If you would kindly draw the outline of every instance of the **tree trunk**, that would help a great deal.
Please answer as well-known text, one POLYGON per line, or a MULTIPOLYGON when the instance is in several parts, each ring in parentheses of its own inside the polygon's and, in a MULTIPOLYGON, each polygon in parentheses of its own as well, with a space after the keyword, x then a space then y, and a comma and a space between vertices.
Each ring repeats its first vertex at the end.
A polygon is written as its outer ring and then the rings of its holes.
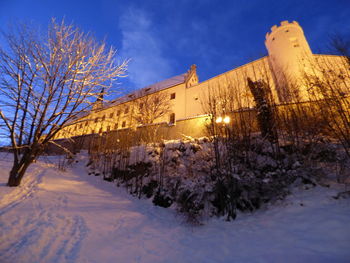
POLYGON ((32 162, 33 162, 34 158, 24 157, 22 157, 22 159, 18 164, 14 164, 9 174, 9 177, 7 185, 10 187, 14 187, 19 186, 24 175, 27 169, 32 162))

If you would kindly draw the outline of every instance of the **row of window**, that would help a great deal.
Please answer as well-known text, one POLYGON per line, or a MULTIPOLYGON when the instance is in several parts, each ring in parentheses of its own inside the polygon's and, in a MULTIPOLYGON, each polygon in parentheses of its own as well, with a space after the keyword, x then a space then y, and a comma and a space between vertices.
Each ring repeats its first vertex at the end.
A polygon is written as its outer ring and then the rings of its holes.
MULTIPOLYGON (((89 123, 89 121, 85 121, 85 122, 74 126, 74 128, 68 128, 67 131, 69 133, 73 131, 77 131, 77 129, 83 130, 83 127, 87 127, 89 123)), ((175 122, 175 113, 171 113, 169 116, 169 124, 174 124, 175 122)), ((106 115, 101 116, 103 117, 97 117, 95 118, 94 123, 98 123, 100 121, 102 122, 106 120, 106 115)), ((115 116, 120 116, 121 112, 121 110, 120 109, 115 112, 111 112, 109 115, 109 118, 113 118, 115 113, 115 116)), ((170 96, 170 100, 174 100, 176 97, 176 93, 171 93, 170 96)), ((128 114, 129 112, 129 106, 125 107, 123 112, 124 114, 128 114)), ((126 126, 126 121, 123 121, 121 127, 121 128, 125 128, 126 126)), ((107 126, 106 132, 107 130, 107 132, 111 130, 111 126, 107 126)), ((118 124, 117 122, 114 126, 115 131, 117 128, 118 130, 118 124)), ((143 103, 141 103, 139 108, 143 108, 143 103)), ((103 131, 101 127, 99 130, 100 134, 103 131)), ((95 133, 95 131, 93 128, 90 132, 95 133)))
MULTIPOLYGON (((101 118, 101 121, 105 121, 106 116, 104 114, 102 117, 96 117, 95 119, 95 123, 99 122, 100 118, 101 118)), ((176 93, 171 93, 170 96, 170 100, 172 100, 176 98, 176 93)), ((124 112, 124 114, 128 114, 129 112, 129 107, 125 107, 124 112)), ((116 116, 120 116, 121 112, 120 108, 118 111, 117 109, 116 116)), ((114 116, 114 112, 112 112, 109 114, 109 118, 113 118, 114 116)), ((140 108, 142 109, 144 105, 142 104, 144 103, 140 103, 140 108)), ((85 126, 87 126, 87 121, 86 124, 85 126)), ((81 126, 80 128, 82 128, 81 126)))
MULTIPOLYGON (((94 121, 96 123, 100 121, 98 120, 105 121, 106 117, 106 115, 101 116, 103 117, 96 117, 94 121)), ((129 110, 129 107, 126 107, 124 110, 124 114, 128 114, 129 110)), ((109 118, 113 118, 114 116, 114 112, 112 112, 109 114, 109 118)), ((116 115, 117 116, 119 116, 121 114, 121 110, 117 110, 116 115)))
MULTIPOLYGON (((77 131, 78 128, 81 129, 83 128, 83 123, 78 124, 80 125, 75 125, 74 128, 68 128, 67 131, 68 133, 77 131)), ((169 125, 171 125, 175 124, 175 113, 171 113, 169 116, 169 125)), ((112 126, 110 125, 109 124, 106 128, 107 133, 108 132, 111 131, 112 126)), ((127 124, 126 121, 123 121, 121 127, 122 128, 126 128, 127 124)), ((113 130, 117 130, 119 125, 118 123, 115 123, 113 128, 115 129, 113 130)), ((102 127, 100 128, 99 129, 99 133, 102 133, 103 131, 102 127)), ((91 129, 91 133, 95 133, 96 131, 95 129, 91 129)), ((84 125, 85 126, 89 125, 88 124, 88 121, 86 121, 84 125)))
MULTIPOLYGON (((106 132, 112 131, 111 130, 112 126, 108 125, 106 128, 106 132)), ((124 121, 123 120, 122 125, 121 127, 124 128, 126 127, 126 121, 124 121)), ((117 130, 118 128, 118 123, 115 123, 114 126, 114 130, 117 130)), ((101 133, 103 132, 103 128, 101 128, 103 127, 99 128, 98 132, 101 133)), ((91 133, 93 134, 97 131, 95 129, 91 129, 91 133)))

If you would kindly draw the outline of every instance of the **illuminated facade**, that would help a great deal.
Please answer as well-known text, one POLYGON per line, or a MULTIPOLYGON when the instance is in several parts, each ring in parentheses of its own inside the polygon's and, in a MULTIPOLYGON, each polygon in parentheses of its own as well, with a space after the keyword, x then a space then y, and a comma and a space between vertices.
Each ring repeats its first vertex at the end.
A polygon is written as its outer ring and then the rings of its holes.
MULTIPOLYGON (((184 74, 176 76, 144 88, 115 100, 107 105, 96 104, 89 114, 79 119, 58 133, 57 139, 83 135, 100 133, 162 123, 166 123, 170 126, 176 125, 178 121, 199 119, 208 114, 208 99, 217 96, 224 90, 228 90, 234 95, 230 98, 234 101, 234 110, 251 108, 255 106, 247 84, 248 77, 254 81, 263 80, 270 86, 273 99, 278 104, 310 100, 308 87, 302 82, 305 73, 310 74, 318 74, 319 69, 313 65, 330 64, 339 71, 344 65, 344 57, 328 55, 313 55, 302 30, 297 22, 282 21, 279 27, 274 25, 266 35, 265 45, 268 51, 268 55, 257 60, 236 68, 205 81, 199 83, 195 65, 191 66, 190 70, 184 74), (160 104, 164 103, 168 105, 167 110, 145 123, 141 122, 134 116, 142 114, 142 107, 156 107, 142 101, 145 96, 159 96, 160 104), (134 110, 138 107, 138 112, 134 110)), ((157 97, 153 101, 157 101, 157 97)))

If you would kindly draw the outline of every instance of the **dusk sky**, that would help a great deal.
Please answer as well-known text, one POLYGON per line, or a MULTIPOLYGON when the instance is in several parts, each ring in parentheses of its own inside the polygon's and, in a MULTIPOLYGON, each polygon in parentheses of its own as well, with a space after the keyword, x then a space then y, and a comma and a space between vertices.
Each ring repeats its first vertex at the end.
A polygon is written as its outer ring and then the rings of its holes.
POLYGON ((54 1, 46 0, 0 0, 0 28, 5 31, 8 25, 18 21, 25 22, 31 22, 45 28, 53 16, 60 20, 64 18, 68 23, 72 22, 82 30, 92 32, 98 40, 104 40, 119 50, 121 59, 132 58, 129 67, 128 78, 123 80, 121 86, 127 90, 137 89, 172 76, 186 72, 192 64, 196 64, 200 81, 202 81, 263 56, 267 53, 264 45, 265 35, 274 24, 279 24, 281 20, 298 21, 303 28, 307 39, 314 53, 327 53, 327 43, 331 34, 338 33, 350 36, 350 0, 296 0, 292 1, 254 0, 233 0, 229 1, 211 0, 151 0, 127 0, 58 0, 54 1))

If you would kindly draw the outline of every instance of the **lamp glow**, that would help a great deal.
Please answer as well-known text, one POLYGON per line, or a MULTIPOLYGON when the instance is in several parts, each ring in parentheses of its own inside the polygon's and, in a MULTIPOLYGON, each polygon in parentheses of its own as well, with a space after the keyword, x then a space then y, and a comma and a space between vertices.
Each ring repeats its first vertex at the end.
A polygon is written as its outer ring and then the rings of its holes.
POLYGON ((223 119, 222 117, 219 117, 216 119, 216 123, 220 123, 224 120, 223 119))
POLYGON ((230 121, 230 117, 229 116, 225 116, 225 118, 223 120, 224 123, 228 124, 230 121))

